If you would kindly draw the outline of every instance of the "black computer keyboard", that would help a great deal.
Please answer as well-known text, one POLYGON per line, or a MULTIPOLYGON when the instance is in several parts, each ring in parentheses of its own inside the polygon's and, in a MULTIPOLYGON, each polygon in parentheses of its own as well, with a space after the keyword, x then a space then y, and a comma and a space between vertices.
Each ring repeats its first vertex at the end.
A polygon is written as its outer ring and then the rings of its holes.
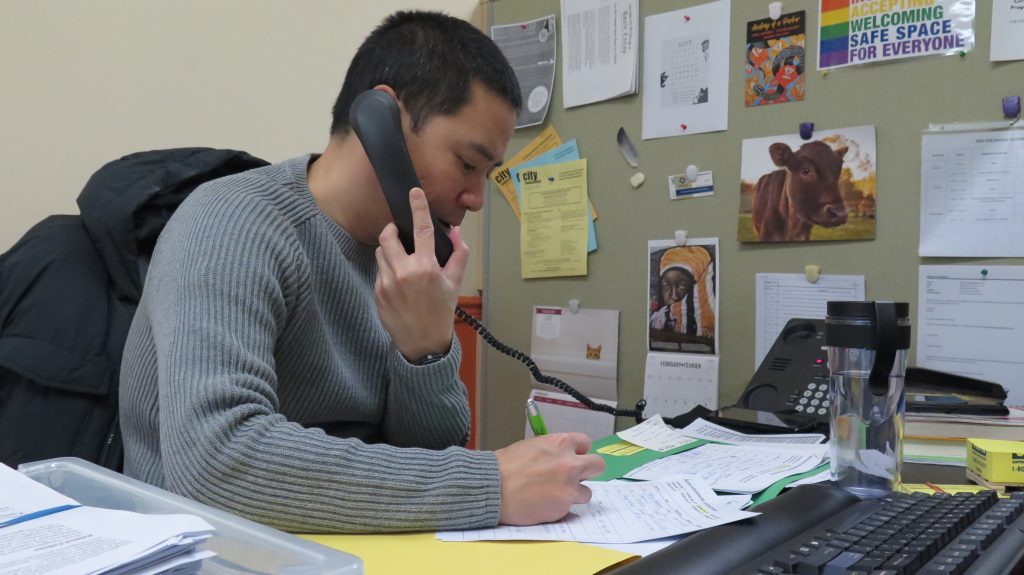
POLYGON ((992 490, 974 494, 912 494, 892 493, 883 498, 863 501, 832 485, 800 486, 753 510, 763 513, 758 517, 705 530, 611 573, 615 575, 704 575, 727 574, 754 575, 788 574, 861 575, 931 575, 935 574, 998 575, 1024 573, 1024 492, 1000 500, 992 490))

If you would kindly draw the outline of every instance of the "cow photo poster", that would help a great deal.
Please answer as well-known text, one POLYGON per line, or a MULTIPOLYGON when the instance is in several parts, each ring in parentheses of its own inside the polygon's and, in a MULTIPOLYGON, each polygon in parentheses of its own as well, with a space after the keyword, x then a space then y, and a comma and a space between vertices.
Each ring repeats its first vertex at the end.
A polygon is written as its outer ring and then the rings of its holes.
POLYGON ((717 290, 718 238, 691 238, 682 244, 669 240, 652 240, 648 242, 648 352, 716 354, 718 305, 717 290))
POLYGON ((804 10, 783 15, 775 20, 768 18, 747 22, 744 74, 745 80, 745 107, 752 107, 805 100, 805 28, 806 22, 804 10))
POLYGON ((874 239, 876 210, 876 143, 874 126, 861 126, 830 130, 816 131, 809 140, 803 140, 798 133, 744 140, 742 146, 739 223, 737 237, 740 242, 781 242, 855 240, 874 239))

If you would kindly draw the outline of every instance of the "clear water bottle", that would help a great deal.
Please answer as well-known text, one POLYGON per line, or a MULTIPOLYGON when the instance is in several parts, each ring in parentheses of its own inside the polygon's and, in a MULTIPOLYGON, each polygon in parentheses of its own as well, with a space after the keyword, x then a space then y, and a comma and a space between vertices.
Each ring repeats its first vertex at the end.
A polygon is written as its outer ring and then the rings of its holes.
POLYGON ((900 482, 904 409, 904 378, 910 341, 909 306, 906 302, 828 302, 825 335, 830 375, 830 465, 832 481, 861 498, 880 497, 897 488, 900 482))

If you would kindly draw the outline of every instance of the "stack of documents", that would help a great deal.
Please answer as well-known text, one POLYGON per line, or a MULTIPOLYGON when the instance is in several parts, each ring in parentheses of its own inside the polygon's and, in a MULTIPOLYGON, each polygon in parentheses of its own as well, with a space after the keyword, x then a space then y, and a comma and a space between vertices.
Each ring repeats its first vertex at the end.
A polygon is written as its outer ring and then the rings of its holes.
POLYGON ((638 425, 595 442, 596 452, 604 456, 609 468, 595 481, 584 482, 593 492, 589 504, 574 504, 566 517, 557 522, 525 527, 499 525, 495 528, 437 533, 437 538, 444 541, 523 540, 578 541, 644 556, 670 544, 685 534, 759 515, 743 509, 776 496, 785 487, 828 480, 827 447, 822 434, 785 434, 755 435, 739 433, 700 419, 683 429, 668 426, 658 414, 638 425))
POLYGON ((0 575, 17 573, 116 574, 196 573, 200 569, 202 560, 215 554, 197 549, 215 531, 208 523, 192 515, 147 515, 124 511, 85 507, 0 463, 0 548, 3 552, 0 562, 0 575))

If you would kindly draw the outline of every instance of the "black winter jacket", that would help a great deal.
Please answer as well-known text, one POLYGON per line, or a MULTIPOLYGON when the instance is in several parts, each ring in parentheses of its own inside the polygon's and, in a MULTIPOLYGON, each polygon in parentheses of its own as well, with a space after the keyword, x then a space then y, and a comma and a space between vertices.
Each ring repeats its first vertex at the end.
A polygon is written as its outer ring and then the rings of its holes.
POLYGON ((118 470, 123 462, 117 416, 119 369, 126 336, 142 291, 145 268, 159 234, 177 206, 201 183, 268 164, 262 160, 240 151, 203 148, 184 148, 135 153, 106 164, 90 178, 77 200, 81 216, 53 215, 34 226, 0 259, 0 460, 9 465, 60 456, 75 456, 118 470))

